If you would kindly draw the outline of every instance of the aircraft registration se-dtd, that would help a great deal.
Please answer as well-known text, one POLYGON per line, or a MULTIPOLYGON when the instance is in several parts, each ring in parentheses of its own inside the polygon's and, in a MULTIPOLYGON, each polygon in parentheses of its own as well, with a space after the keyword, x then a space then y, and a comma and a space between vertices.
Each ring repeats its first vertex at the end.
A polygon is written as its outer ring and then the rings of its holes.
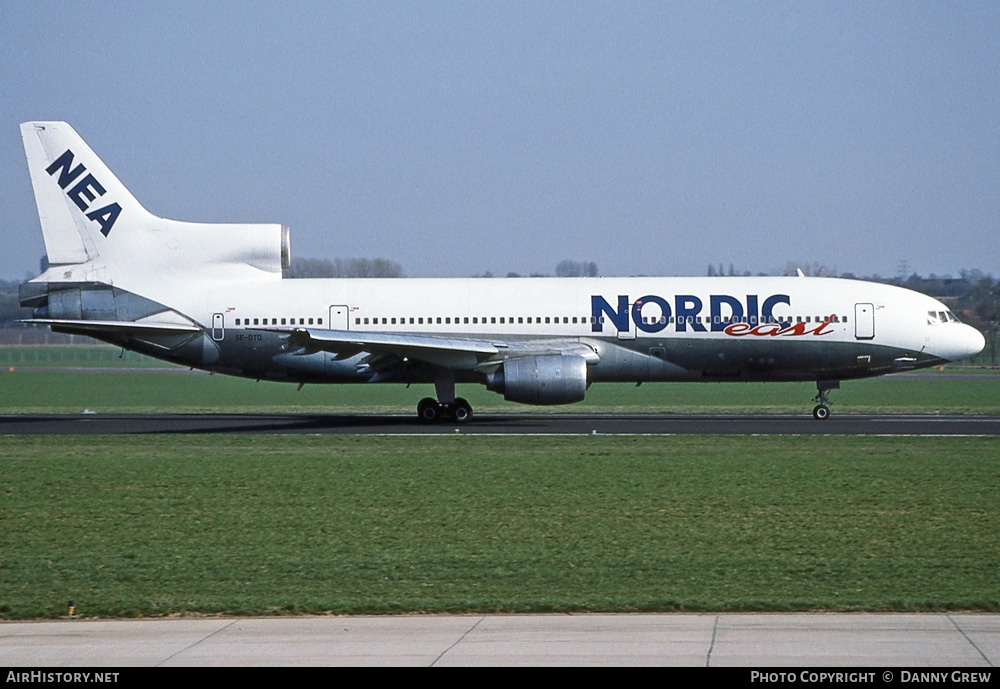
POLYGON ((34 308, 32 323, 46 324, 58 332, 82 334, 177 364, 249 378, 306 383, 434 383, 437 399, 424 398, 416 410, 423 421, 472 419, 471 405, 455 395, 456 383, 477 382, 515 402, 540 406, 582 401, 590 384, 608 381, 816 381, 815 418, 829 417, 828 392, 842 381, 925 367, 974 355, 984 348, 984 337, 933 298, 898 287, 855 280, 804 277, 408 279, 282 279, 282 268, 289 264, 289 229, 278 224, 200 224, 163 219, 148 213, 66 122, 27 122, 21 130, 50 268, 20 287, 20 304, 34 308))

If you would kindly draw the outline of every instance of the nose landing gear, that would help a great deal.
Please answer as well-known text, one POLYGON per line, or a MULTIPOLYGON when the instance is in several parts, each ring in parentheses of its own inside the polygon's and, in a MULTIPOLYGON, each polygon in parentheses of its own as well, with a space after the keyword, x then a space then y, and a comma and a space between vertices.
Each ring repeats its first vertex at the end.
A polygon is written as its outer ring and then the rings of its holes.
POLYGON ((819 404, 813 409, 813 415, 816 420, 826 420, 830 415, 829 404, 830 406, 828 391, 832 389, 839 389, 840 385, 840 381, 817 381, 818 394, 812 399, 819 404))

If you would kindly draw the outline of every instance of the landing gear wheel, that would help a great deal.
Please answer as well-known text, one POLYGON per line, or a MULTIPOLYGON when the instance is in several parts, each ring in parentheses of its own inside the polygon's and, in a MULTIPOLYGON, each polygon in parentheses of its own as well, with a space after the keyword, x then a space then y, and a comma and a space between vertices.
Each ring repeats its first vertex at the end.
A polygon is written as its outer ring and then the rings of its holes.
POLYGON ((457 398, 453 404, 442 405, 437 400, 428 397, 421 400, 417 406, 417 414, 420 421, 427 424, 451 420, 461 424, 471 421, 473 414, 472 408, 468 401, 462 398, 457 398))
POLYGON ((424 423, 432 423, 438 420, 441 415, 441 408, 435 399, 427 397, 421 400, 417 406, 417 412, 419 420, 424 423))
POLYGON ((472 408, 468 401, 462 398, 457 398, 452 409, 454 420, 459 423, 466 423, 472 420, 473 413, 472 408))
POLYGON ((829 391, 833 389, 839 389, 841 383, 836 380, 821 380, 817 382, 817 388, 818 394, 814 397, 813 401, 819 403, 813 410, 813 415, 816 420, 824 420, 828 419, 830 415, 829 401, 829 391))

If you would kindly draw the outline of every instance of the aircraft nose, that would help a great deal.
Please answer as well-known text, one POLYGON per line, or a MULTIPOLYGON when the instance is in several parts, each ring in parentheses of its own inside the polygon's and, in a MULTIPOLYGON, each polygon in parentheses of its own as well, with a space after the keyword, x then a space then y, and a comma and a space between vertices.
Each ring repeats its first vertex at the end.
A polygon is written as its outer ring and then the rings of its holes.
POLYGON ((969 331, 969 353, 965 356, 973 356, 984 350, 986 342, 983 334, 976 329, 966 325, 969 331))
POLYGON ((973 356, 982 351, 985 347, 985 337, 977 329, 965 324, 960 324, 961 327, 956 329, 948 338, 948 351, 945 357, 953 361, 973 356))
POLYGON ((985 338, 978 330, 966 324, 958 323, 948 323, 938 327, 933 327, 934 334, 927 352, 948 361, 956 361, 976 355, 985 348, 985 338))

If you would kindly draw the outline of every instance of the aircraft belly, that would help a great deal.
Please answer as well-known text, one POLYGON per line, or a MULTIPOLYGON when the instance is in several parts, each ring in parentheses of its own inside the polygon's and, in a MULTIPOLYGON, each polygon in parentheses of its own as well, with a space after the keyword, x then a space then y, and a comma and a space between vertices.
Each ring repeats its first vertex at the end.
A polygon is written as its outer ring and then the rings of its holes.
POLYGON ((791 380, 844 379, 870 376, 892 370, 893 362, 905 353, 897 348, 869 343, 844 341, 811 342, 684 337, 677 338, 638 339, 624 343, 620 341, 601 341, 601 363, 591 368, 591 381, 612 381, 745 380, 791 380))

